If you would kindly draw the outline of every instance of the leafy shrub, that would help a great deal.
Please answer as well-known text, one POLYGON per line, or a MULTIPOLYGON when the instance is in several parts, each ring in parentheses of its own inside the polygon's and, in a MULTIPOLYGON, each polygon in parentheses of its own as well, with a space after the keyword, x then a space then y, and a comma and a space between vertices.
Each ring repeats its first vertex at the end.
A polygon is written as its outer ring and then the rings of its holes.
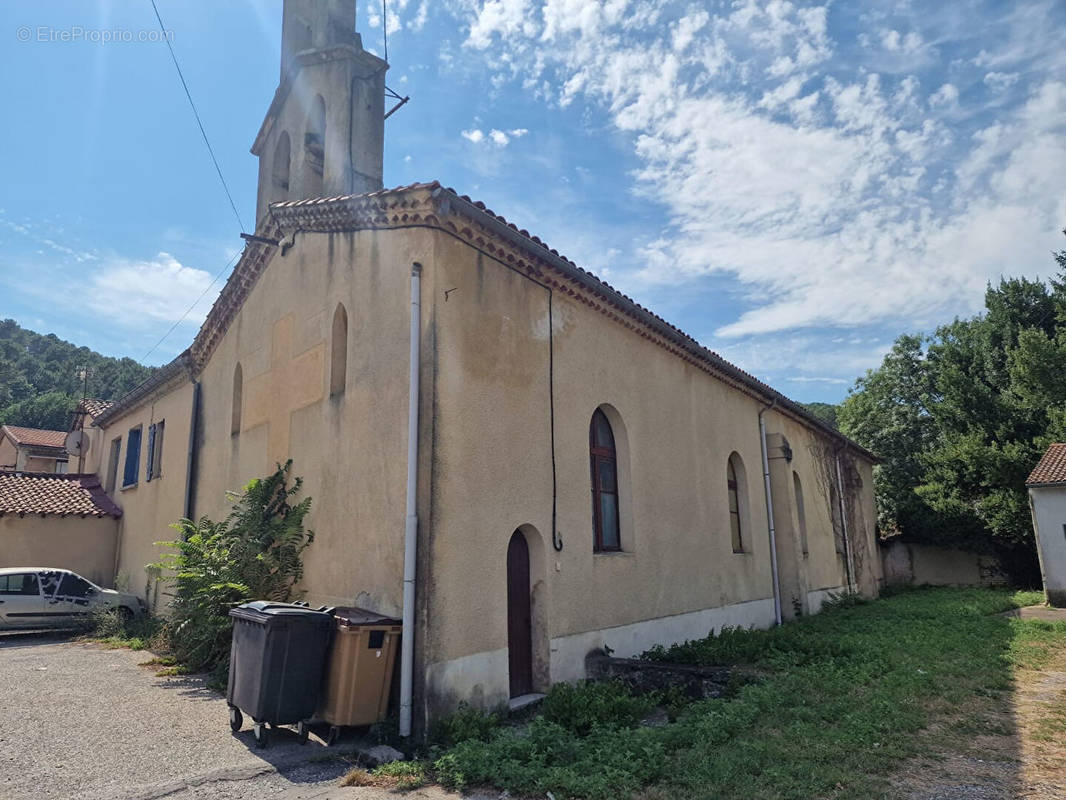
POLYGON ((304 530, 303 520, 310 509, 311 498, 292 504, 303 483, 299 477, 288 487, 291 459, 269 476, 249 482, 240 495, 229 495, 234 504, 230 515, 220 523, 203 516, 197 523, 185 518, 173 526, 182 534, 178 540, 157 543, 177 551, 164 556, 156 566, 173 574, 175 585, 166 631, 172 651, 181 666, 195 671, 212 670, 217 681, 227 672, 233 625, 228 610, 254 598, 285 602, 299 597, 294 587, 303 575, 302 551, 313 542, 314 532, 304 530))
POLYGON ((654 697, 634 695, 625 685, 618 681, 596 682, 584 682, 576 684, 559 683, 553 686, 543 701, 541 710, 545 719, 579 735, 585 735, 597 727, 616 728, 633 726, 655 706, 656 701, 654 697))
POLYGON ((133 650, 143 650, 161 645, 160 633, 164 623, 159 618, 147 615, 136 616, 131 618, 114 608, 96 609, 90 616, 88 636, 109 645, 120 647, 127 647, 133 650))
POLYGON ((464 741, 475 740, 487 741, 490 736, 500 725, 500 716, 494 713, 486 715, 462 702, 456 711, 436 722, 430 737, 434 743, 444 747, 451 747, 464 741))

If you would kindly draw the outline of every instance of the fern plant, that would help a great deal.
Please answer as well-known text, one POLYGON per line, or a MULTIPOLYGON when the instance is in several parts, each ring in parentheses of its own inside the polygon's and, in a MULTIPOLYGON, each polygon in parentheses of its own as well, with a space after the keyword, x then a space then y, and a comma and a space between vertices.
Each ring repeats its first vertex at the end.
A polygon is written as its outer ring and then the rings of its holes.
POLYGON ((296 599, 303 593, 295 589, 303 574, 302 553, 314 541, 314 532, 304 528, 304 520, 311 507, 311 498, 295 499, 303 484, 298 476, 289 486, 290 459, 269 476, 251 480, 240 493, 227 493, 233 504, 231 513, 220 523, 204 517, 195 522, 186 518, 171 526, 180 532, 178 540, 156 543, 172 550, 153 566, 166 571, 173 579, 171 614, 165 630, 173 654, 181 665, 195 671, 211 670, 220 678, 228 668, 232 626, 229 610, 249 600, 260 599, 284 602, 296 599))

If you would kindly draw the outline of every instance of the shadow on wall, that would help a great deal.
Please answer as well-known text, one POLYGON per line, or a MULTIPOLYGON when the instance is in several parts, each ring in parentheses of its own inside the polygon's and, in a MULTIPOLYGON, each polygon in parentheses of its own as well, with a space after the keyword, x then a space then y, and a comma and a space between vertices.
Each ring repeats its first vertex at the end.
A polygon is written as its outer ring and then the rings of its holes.
POLYGON ((1008 584, 1008 576, 995 556, 958 549, 898 541, 894 541, 880 546, 885 585, 978 586, 1003 586, 1008 584))

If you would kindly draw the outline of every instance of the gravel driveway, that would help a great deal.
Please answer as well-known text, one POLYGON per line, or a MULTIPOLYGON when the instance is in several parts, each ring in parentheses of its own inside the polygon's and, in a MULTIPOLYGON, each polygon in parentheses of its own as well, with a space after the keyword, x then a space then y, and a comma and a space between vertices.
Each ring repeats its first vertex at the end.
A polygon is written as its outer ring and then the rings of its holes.
POLYGON ((153 669, 137 665, 151 657, 146 653, 107 649, 60 636, 37 634, 0 634, 0 798, 7 800, 39 800, 43 797, 88 800, 124 800, 169 797, 263 798, 304 788, 333 785, 346 768, 313 735, 308 746, 299 747, 293 735, 279 731, 268 749, 256 748, 249 726, 236 737, 229 731, 226 703, 197 677, 157 678, 153 669))

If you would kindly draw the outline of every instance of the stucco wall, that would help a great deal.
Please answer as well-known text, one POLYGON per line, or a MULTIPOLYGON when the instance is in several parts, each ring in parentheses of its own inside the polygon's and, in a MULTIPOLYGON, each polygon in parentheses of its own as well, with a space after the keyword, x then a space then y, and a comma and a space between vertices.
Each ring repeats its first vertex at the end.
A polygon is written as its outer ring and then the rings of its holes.
POLYGON ((1044 585, 1050 604, 1066 608, 1066 527, 1066 487, 1055 487, 1030 488, 1031 506, 1044 585))
POLYGON ((896 541, 882 548, 881 553, 886 584, 904 584, 942 586, 990 586, 1004 584, 1006 577, 995 557, 958 549, 896 541))
POLYGON ((11 440, 6 435, 0 435, 0 469, 16 469, 18 456, 17 449, 11 440))
MULTIPOLYGON (((761 403, 576 300, 556 291, 552 309, 558 526, 565 550, 552 549, 548 291, 445 234, 439 234, 433 265, 436 286, 449 288, 430 297, 436 322, 434 409, 433 513, 427 584, 429 593, 426 643, 432 704, 472 698, 488 706, 507 698, 506 550, 513 531, 523 525, 532 555, 535 678, 540 683, 581 677, 586 650, 606 643, 624 657, 655 643, 706 635, 717 619, 764 627, 773 620, 772 587, 758 424, 761 403), (623 553, 593 554, 590 503, 588 433, 592 412, 606 404, 619 452, 623 553), (746 553, 731 552, 725 463, 734 450, 743 460, 747 512, 743 521, 746 553)), ((793 468, 805 484, 809 555, 797 559, 802 578, 799 605, 821 606, 819 591, 840 590, 846 583, 843 560, 835 552, 827 499, 819 499, 812 460, 805 447, 812 431, 772 410, 766 414, 768 430, 790 435, 795 456, 786 471, 781 537, 793 536, 791 489, 793 468)), ((866 477, 857 507, 866 515, 873 501, 869 471, 860 469, 866 477)), ((867 551, 872 551, 872 525, 862 522, 867 551)), ((876 592, 876 576, 865 587, 876 592)))
POLYGON ((168 526, 183 517, 186 480, 186 469, 192 394, 192 385, 182 378, 104 426, 99 442, 103 457, 99 477, 105 485, 109 446, 113 439, 121 436, 116 487, 110 497, 124 510, 119 526, 116 578, 118 585, 145 598, 154 604, 160 599, 154 584, 150 585, 145 566, 158 560, 163 550, 154 543, 173 539, 178 534, 168 526), (149 425, 164 421, 161 474, 147 481, 149 425), (122 486, 130 430, 141 425, 142 432, 136 484, 122 486))
POLYGON ((0 567, 52 567, 72 570, 106 588, 113 586, 116 541, 119 522, 111 517, 42 516, 38 515, 2 515, 0 519, 0 567))
POLYGON ((224 493, 272 470, 277 460, 293 458, 292 474, 304 478, 303 495, 313 498, 307 525, 317 536, 305 553, 304 587, 312 604, 361 605, 394 616, 401 611, 407 424, 410 273, 412 261, 425 261, 429 243, 422 231, 383 233, 368 231, 348 234, 299 233, 287 254, 276 253, 202 372, 202 420, 197 470, 196 513, 218 518, 229 511, 224 493), (348 321, 346 386, 342 395, 329 395, 333 316, 339 302, 345 305, 348 321), (239 362, 243 378, 240 433, 231 434, 234 371, 239 362))

